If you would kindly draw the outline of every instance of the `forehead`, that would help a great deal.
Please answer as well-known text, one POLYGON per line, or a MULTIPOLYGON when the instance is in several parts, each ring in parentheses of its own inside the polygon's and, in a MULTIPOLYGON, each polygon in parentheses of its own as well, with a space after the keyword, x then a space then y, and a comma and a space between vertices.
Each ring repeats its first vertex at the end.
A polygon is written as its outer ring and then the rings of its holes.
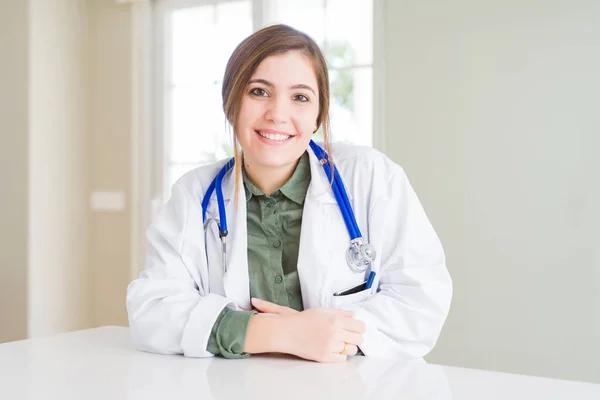
POLYGON ((309 58, 303 54, 297 51, 290 51, 282 54, 272 55, 264 59, 259 65, 253 75, 251 79, 264 79, 269 81, 276 85, 287 85, 306 84, 317 89, 317 80, 313 64, 309 58))

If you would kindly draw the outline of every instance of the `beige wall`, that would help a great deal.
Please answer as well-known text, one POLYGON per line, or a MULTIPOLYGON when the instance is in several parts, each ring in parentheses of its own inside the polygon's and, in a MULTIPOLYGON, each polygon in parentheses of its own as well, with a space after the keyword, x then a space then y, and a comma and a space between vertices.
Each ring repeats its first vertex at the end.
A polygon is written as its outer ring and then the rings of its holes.
POLYGON ((88 208, 87 202, 89 161, 88 141, 89 131, 88 38, 88 13, 86 0, 29 0, 30 30, 29 50, 30 58, 29 79, 30 83, 29 132, 29 337, 44 336, 66 331, 87 328, 91 322, 91 299, 89 288, 89 267, 87 258, 88 208))
POLYGON ((490 2, 459 0, 448 2, 406 0, 388 2, 387 112, 388 154, 404 166, 445 245, 455 288, 453 307, 441 338, 429 361, 462 366, 600 382, 600 249, 598 245, 600 218, 599 152, 600 146, 600 51, 600 3, 596 0, 517 0, 490 2))
POLYGON ((27 262, 28 172, 28 35, 29 22, 27 1, 19 0, 4 0, 0 12, 0 204, 0 342, 21 339, 27 335, 27 262))
POLYGON ((52 2, 40 0, 2 2, 0 6, 0 51, 2 58, 0 65, 0 122, 0 184, 2 188, 0 217, 0 342, 46 335, 90 327, 92 323, 87 233, 88 229, 89 134, 88 33, 87 0, 59 0, 52 2))
MULTIPOLYGON (((91 156, 91 191, 122 191, 130 199, 131 175, 131 70, 131 23, 130 6, 106 0, 90 0, 90 43, 91 59, 90 80, 92 87, 91 125, 92 129, 91 156)), ((90 261, 92 269, 93 313, 95 325, 127 325, 127 317, 125 302, 126 287, 130 280, 130 242, 131 220, 130 205, 127 200, 125 211, 116 213, 90 213, 90 261)))

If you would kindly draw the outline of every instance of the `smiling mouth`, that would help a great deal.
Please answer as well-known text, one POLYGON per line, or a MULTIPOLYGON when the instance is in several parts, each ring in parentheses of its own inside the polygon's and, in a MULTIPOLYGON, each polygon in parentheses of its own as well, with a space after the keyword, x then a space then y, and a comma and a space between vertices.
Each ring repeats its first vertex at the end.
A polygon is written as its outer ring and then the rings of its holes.
POLYGON ((262 137, 271 140, 276 141, 280 141, 282 142, 290 139, 294 136, 289 134, 281 133, 277 133, 267 132, 256 130, 255 131, 256 133, 262 137))

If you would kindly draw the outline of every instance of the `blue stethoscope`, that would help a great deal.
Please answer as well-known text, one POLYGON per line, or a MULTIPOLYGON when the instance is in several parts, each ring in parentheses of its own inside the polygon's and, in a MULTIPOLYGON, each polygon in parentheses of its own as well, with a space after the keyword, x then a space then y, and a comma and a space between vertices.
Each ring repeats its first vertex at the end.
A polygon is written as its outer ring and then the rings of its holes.
MULTIPOLYGON (((335 197, 342 214, 350 236, 350 246, 346 254, 346 258, 349 268, 356 273, 363 273, 374 262, 376 255, 374 247, 363 239, 348 198, 346 190, 338 171, 334 167, 334 177, 332 187, 335 197)), ((222 182, 225 175, 234 166, 234 158, 232 158, 222 168, 211 183, 202 201, 202 214, 205 233, 210 222, 216 222, 219 229, 219 235, 222 245, 223 266, 226 267, 226 239, 228 232, 225 206, 222 191, 222 182), (206 219, 207 208, 212 195, 216 191, 219 215, 219 221, 211 218, 206 219)), ((332 174, 327 153, 311 139, 310 146, 322 165, 329 181, 332 182, 332 174)), ((367 280, 367 288, 371 288, 375 274, 372 269, 367 280)))

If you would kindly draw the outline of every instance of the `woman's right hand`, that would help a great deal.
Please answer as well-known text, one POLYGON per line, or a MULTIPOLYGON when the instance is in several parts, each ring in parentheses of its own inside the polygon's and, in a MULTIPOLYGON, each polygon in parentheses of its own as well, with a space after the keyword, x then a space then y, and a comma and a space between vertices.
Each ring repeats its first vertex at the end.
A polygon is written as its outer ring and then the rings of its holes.
POLYGON ((363 335, 366 329, 365 324, 361 321, 354 319, 352 312, 343 310, 323 308, 313 308, 300 312, 265 301, 253 299, 253 305, 259 311, 279 315, 278 327, 275 339, 278 343, 279 352, 295 355, 305 359, 321 362, 342 362, 346 360, 348 355, 356 355, 359 346, 363 340, 363 335), (341 354, 344 349, 346 343, 346 351, 341 354))

